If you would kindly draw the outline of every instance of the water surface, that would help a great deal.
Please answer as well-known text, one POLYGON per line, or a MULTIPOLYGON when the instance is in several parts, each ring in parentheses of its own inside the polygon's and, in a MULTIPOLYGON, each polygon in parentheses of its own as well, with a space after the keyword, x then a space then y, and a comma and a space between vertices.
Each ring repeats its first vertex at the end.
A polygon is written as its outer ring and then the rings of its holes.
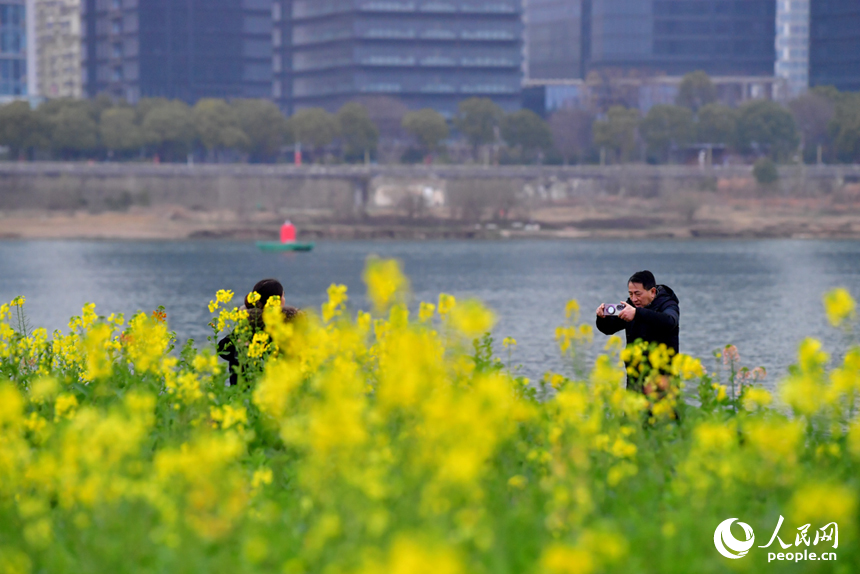
MULTIPOLYGON (((0 299, 7 301, 19 294, 27 296, 27 311, 33 325, 65 329, 69 317, 79 313, 84 302, 95 302, 99 313, 146 311, 165 305, 171 326, 182 340, 192 338, 205 343, 209 316, 207 304, 217 289, 231 289, 244 295, 261 278, 276 277, 285 285, 289 304, 315 309, 324 301, 326 288, 333 282, 347 284, 353 307, 366 307, 361 272, 369 254, 401 259, 413 285, 414 299, 435 302, 440 292, 481 298, 500 316, 496 336, 514 336, 520 343, 513 357, 532 378, 549 369, 562 369, 554 339, 554 328, 563 322, 564 302, 576 297, 588 318, 601 302, 613 302, 626 297, 626 279, 636 270, 650 269, 660 282, 671 286, 681 299, 681 351, 703 357, 713 366, 712 351, 729 343, 738 345, 744 365, 767 367, 771 386, 793 360, 798 342, 807 335, 821 338, 832 351, 844 348, 844 336, 827 325, 820 296, 834 286, 846 286, 856 298, 860 297, 860 241, 528 241, 322 242, 309 254, 276 254, 259 252, 251 242, 183 242, 0 241, 0 299)), ((603 344, 603 336, 597 332, 596 344, 603 344)))

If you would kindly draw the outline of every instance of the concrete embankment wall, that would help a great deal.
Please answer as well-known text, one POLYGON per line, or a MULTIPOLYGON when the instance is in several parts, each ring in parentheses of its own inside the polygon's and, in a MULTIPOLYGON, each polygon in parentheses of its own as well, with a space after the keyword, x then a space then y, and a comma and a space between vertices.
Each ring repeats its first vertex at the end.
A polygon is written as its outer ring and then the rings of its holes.
POLYGON ((676 193, 719 192, 735 195, 760 194, 798 197, 825 194, 860 182, 860 166, 783 167, 779 183, 766 189, 756 184, 748 166, 705 168, 682 166, 648 166, 500 167, 432 166, 427 167, 345 166, 308 167, 118 164, 0 163, 0 211, 38 210, 125 210, 132 206, 175 205, 194 210, 230 210, 236 212, 302 210, 344 218, 383 208, 411 209, 416 203, 424 207, 447 207, 465 217, 486 209, 506 209, 526 205, 533 206, 606 195, 647 198, 676 193))

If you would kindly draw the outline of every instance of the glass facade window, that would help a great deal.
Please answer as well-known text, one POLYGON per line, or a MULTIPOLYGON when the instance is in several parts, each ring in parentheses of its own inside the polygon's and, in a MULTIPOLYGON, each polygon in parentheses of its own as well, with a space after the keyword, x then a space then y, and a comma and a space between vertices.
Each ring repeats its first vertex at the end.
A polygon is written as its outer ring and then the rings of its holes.
POLYGON ((118 97, 158 97, 177 98, 192 103, 207 97, 271 97, 273 78, 272 66, 273 38, 272 0, 150 0, 141 3, 126 2, 119 11, 110 3, 99 0, 83 0, 86 91, 91 97, 103 92, 118 97), (98 72, 106 64, 114 66, 117 59, 121 61, 120 74, 115 67, 106 73, 98 72), (134 46, 134 50, 122 50, 122 45, 134 46))
POLYGON ((860 3, 855 0, 815 0, 810 3, 810 34, 809 75, 810 85, 815 86, 833 85, 841 90, 860 91, 860 3))
POLYGON ((0 2, 0 96, 19 97, 28 95, 27 36, 27 19, 26 8, 23 1, 17 2, 0 2))
POLYGON ((809 0, 777 0, 776 41, 776 53, 775 76, 786 79, 788 90, 787 97, 796 97, 805 91, 809 85, 809 32, 810 4, 809 0))
POLYGON ((280 12, 284 17, 278 28, 288 41, 276 52, 281 64, 278 77, 283 80, 280 101, 281 106, 288 114, 299 108, 322 106, 333 111, 351 99, 370 94, 394 95, 411 107, 432 107, 447 115, 455 113, 459 101, 472 96, 488 96, 507 109, 519 108, 522 73, 522 17, 519 0, 280 0, 280 12))
POLYGON ((529 0, 526 6, 526 45, 529 79, 584 79, 591 70, 613 69, 625 73, 631 71, 647 74, 681 75, 696 70, 703 70, 712 75, 773 75, 775 58, 775 36, 776 0, 529 0))

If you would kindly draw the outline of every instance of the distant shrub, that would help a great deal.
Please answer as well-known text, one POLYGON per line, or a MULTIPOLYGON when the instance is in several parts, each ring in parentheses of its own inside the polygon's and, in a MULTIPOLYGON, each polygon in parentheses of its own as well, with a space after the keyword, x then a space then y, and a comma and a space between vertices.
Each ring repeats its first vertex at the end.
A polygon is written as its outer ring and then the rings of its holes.
POLYGON ((753 173, 756 180, 759 184, 766 185, 774 184, 779 179, 779 175, 776 164, 769 158, 761 158, 754 164, 753 173))

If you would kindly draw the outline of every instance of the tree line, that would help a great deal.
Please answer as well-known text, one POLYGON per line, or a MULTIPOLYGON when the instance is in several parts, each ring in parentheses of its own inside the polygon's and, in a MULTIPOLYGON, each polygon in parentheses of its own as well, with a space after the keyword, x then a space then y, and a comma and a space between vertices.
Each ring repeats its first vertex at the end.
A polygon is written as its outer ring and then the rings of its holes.
POLYGON ((694 147, 718 147, 748 159, 767 158, 779 163, 800 162, 854 163, 860 160, 860 94, 839 91, 832 87, 816 87, 783 105, 770 100, 759 99, 747 101, 734 108, 719 102, 717 89, 704 71, 686 74, 681 82, 675 104, 653 106, 644 116, 636 109, 615 105, 599 116, 580 110, 558 110, 549 119, 556 150, 567 161, 596 161, 599 155, 613 162, 646 161, 650 163, 665 163, 671 160, 673 152, 694 147))
POLYGON ((558 109, 546 120, 528 109, 507 113, 486 97, 462 100, 454 117, 448 119, 433 109, 410 110, 393 98, 371 98, 346 104, 333 114, 321 108, 301 109, 289 118, 271 101, 204 99, 191 106, 176 100, 149 98, 132 105, 103 96, 90 100, 50 99, 33 110, 26 102, 14 102, 0 107, 0 145, 7 146, 9 160, 34 159, 140 161, 266 162, 291 161, 290 149, 300 148, 308 162, 360 162, 379 158, 385 161, 419 162, 423 161, 519 163, 619 163, 637 161, 664 163, 677 159, 677 152, 696 146, 716 146, 749 158, 767 157, 779 162, 802 161, 853 162, 860 160, 860 94, 839 92, 833 88, 815 88, 784 106, 770 100, 751 100, 734 109, 719 102, 716 88, 706 74, 697 71, 683 78, 675 105, 655 105, 643 116, 637 109, 615 104, 602 112, 577 109, 558 109))

